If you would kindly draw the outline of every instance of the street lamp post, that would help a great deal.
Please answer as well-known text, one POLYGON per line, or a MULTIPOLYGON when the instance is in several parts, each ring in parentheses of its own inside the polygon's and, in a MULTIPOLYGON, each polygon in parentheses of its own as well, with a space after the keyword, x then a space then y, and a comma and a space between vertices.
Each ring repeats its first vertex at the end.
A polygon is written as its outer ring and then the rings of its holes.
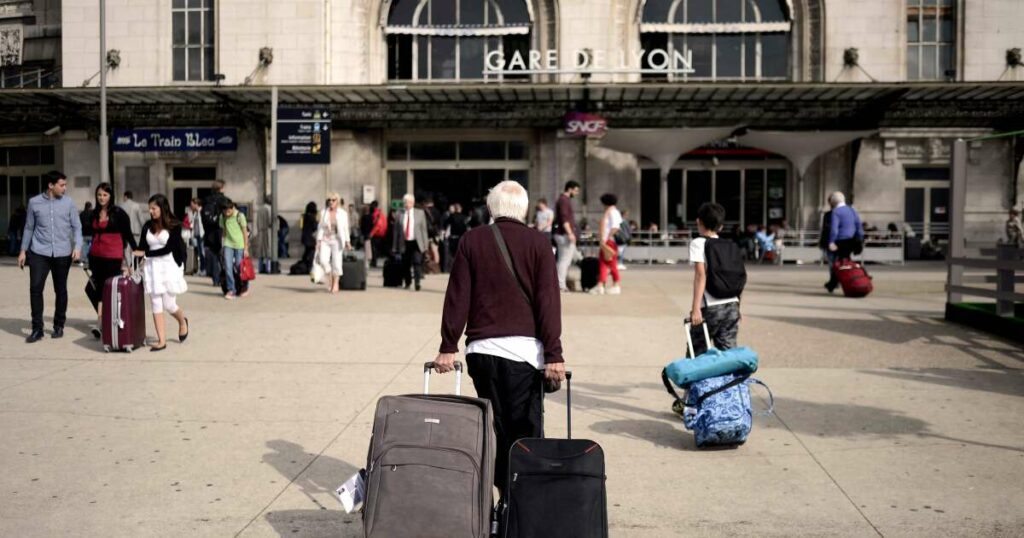
POLYGON ((105 0, 99 0, 100 34, 100 129, 99 137, 100 153, 100 176, 101 182, 109 183, 110 179, 109 168, 109 142, 107 128, 106 71, 107 71, 105 23, 105 0))

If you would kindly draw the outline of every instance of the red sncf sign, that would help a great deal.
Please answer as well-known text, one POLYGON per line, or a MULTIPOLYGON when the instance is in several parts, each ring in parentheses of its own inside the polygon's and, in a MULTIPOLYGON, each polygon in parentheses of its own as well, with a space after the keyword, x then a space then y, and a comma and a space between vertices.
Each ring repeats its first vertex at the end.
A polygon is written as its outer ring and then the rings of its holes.
POLYGON ((604 134, 607 128, 607 120, 600 116, 595 114, 576 112, 569 112, 564 118, 564 128, 567 135, 574 136, 599 136, 604 134))

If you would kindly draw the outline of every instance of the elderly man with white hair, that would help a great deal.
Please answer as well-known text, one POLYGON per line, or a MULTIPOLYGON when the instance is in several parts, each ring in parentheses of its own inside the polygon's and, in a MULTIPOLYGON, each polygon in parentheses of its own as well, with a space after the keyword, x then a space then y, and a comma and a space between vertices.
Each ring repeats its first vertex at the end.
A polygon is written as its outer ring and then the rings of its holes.
POLYGON ((565 371, 561 343, 561 308, 555 260, 548 237, 525 224, 529 203, 526 190, 515 181, 504 181, 493 188, 487 198, 487 206, 495 221, 491 225, 474 228, 463 236, 456 252, 445 299, 442 321, 442 341, 435 364, 439 373, 450 371, 459 349, 459 340, 465 331, 468 370, 479 397, 490 400, 494 410, 494 425, 498 443, 495 484, 504 494, 509 450, 514 442, 521 438, 542 436, 542 384, 551 391, 563 380, 565 371))
POLYGON ((829 197, 829 203, 832 208, 828 233, 828 259, 830 263, 830 280, 824 285, 828 292, 833 293, 839 283, 837 275, 834 269, 834 261, 848 259, 854 254, 859 254, 863 249, 863 239, 864 235, 860 217, 856 210, 847 204, 843 192, 836 191, 829 197))
POLYGON ((428 223, 426 214, 423 209, 415 207, 415 197, 411 194, 405 194, 403 198, 404 208, 397 213, 395 223, 397 227, 393 236, 392 253, 400 256, 402 261, 402 271, 405 289, 409 289, 414 279, 416 291, 420 291, 421 287, 423 254, 429 246, 428 223))

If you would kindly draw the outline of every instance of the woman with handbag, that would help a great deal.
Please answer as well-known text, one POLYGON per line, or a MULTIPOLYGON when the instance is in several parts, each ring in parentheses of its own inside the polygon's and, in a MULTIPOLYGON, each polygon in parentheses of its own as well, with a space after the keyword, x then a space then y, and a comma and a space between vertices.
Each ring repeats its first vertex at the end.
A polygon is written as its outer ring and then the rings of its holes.
POLYGON ((614 194, 606 193, 600 199, 605 208, 600 225, 600 235, 599 274, 598 285, 589 292, 593 294, 605 294, 608 277, 610 272, 614 284, 606 292, 611 295, 617 295, 621 293, 620 282, 620 275, 618 265, 618 248, 614 238, 622 225, 622 216, 616 206, 617 198, 614 194))
POLYGON ((340 291, 339 283, 343 270, 343 252, 351 249, 348 212, 344 208, 343 201, 338 193, 330 193, 327 200, 327 206, 322 213, 317 231, 317 250, 316 263, 319 263, 330 276, 327 280, 329 293, 336 294, 340 291))
POLYGON ((99 328, 102 324, 102 299, 105 282, 110 278, 128 272, 124 260, 126 247, 133 251, 137 249, 136 238, 132 235, 130 218, 126 212, 113 203, 114 198, 111 185, 105 182, 98 185, 95 191, 95 208, 92 214, 93 244, 88 256, 91 275, 85 291, 98 316, 98 325, 90 328, 90 332, 96 339, 100 339, 102 334, 99 328))
POLYGON ((187 291, 187 284, 184 277, 184 265, 187 253, 185 244, 182 238, 181 223, 172 215, 166 195, 158 194, 149 198, 149 213, 152 219, 144 224, 136 256, 145 257, 143 269, 145 292, 150 295, 155 329, 157 334, 157 343, 151 346, 150 352, 162 351, 166 346, 165 311, 177 320, 179 342, 184 342, 189 335, 189 323, 182 310, 177 304, 177 296, 187 291))

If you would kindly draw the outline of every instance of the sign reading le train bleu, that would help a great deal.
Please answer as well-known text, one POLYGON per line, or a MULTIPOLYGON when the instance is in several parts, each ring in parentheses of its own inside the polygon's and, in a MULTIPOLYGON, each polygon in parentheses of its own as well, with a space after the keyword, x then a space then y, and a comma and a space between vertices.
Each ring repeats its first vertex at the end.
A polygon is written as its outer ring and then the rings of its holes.
POLYGON ((330 164, 331 128, 331 116, 328 110, 316 108, 278 108, 277 141, 277 159, 279 163, 292 164, 330 164))
POLYGON ((237 151, 238 137, 236 128, 165 128, 153 129, 142 128, 138 129, 114 129, 113 134, 113 151, 128 152, 182 152, 205 151, 237 151))

